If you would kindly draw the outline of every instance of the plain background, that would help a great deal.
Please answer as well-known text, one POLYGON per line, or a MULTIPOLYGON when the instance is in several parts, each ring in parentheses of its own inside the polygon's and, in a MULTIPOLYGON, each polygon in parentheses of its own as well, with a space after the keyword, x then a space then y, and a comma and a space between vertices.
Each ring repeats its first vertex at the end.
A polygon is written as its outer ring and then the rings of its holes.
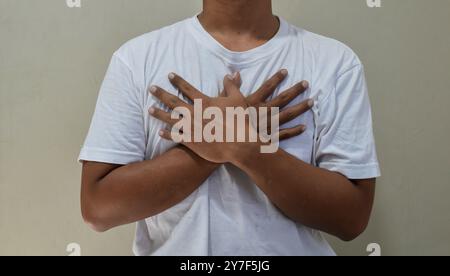
MULTIPOLYGON (((191 16, 201 10, 201 0, 82 0, 82 8, 69 9, 64 0, 31 1, 27 0, 0 0, 0 255, 67 255, 66 245, 73 242, 81 244, 82 255, 130 255, 135 226, 122 227, 104 234, 96 234, 86 227, 81 220, 79 203, 80 167, 76 159, 88 129, 100 85, 112 53, 126 41, 136 36, 191 16)), ((368 8, 365 0, 275 0, 275 12, 297 26, 338 39, 349 45, 358 53, 365 65, 373 108, 376 138, 383 176, 379 181, 375 207, 370 227, 362 237, 351 243, 343 243, 331 238, 335 250, 341 255, 368 255, 366 248, 369 243, 379 243, 383 255, 419 255, 450 254, 450 182, 449 156, 450 80, 450 0, 382 0, 382 8, 368 8)))

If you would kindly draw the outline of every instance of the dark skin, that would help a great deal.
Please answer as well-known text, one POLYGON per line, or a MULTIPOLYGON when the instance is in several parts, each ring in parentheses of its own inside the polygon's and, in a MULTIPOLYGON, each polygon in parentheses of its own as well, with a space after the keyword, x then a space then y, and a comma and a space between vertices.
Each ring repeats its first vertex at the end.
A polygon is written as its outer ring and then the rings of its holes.
MULTIPOLYGON (((95 231, 103 232, 115 227, 135 222, 159 214, 181 202, 191 194, 218 168, 220 164, 208 161, 200 157, 184 146, 181 145, 170 150, 164 154, 154 159, 124 166, 92 162, 84 162, 82 176, 81 203, 83 218, 95 231)), ((272 77, 257 91, 245 99, 248 105, 257 107, 267 105, 279 107, 284 107, 306 90, 301 82, 267 103, 266 99, 271 96, 279 84, 285 79, 287 72, 283 70, 272 77)), ((281 113, 284 118, 282 122, 287 123, 310 109, 303 103, 287 109, 281 113)), ((281 131, 281 139, 287 139, 301 134, 304 130, 304 126, 299 126, 294 128, 281 131)), ((166 102, 170 107, 174 101, 180 104, 182 100, 172 95, 165 95, 166 102)), ((240 77, 238 74, 234 80, 236 84, 240 83, 240 77)), ((173 83, 186 89, 182 83, 176 84, 172 79, 173 83)), ((224 96, 225 92, 220 93, 224 96)))
MULTIPOLYGON (((105 231, 117 226, 138 221, 160 213, 185 199, 202 184, 221 163, 231 163, 246 172, 268 197, 287 217, 306 226, 326 232, 347 241, 352 240, 360 235, 367 226, 372 208, 375 189, 375 179, 348 179, 343 175, 311 166, 280 149, 274 154, 260 154, 260 143, 237 143, 228 147, 225 153, 220 145, 196 143, 179 146, 155 159, 125 166, 85 162, 83 168, 81 200, 83 217, 96 231, 105 231)), ((277 31, 279 23, 273 15, 270 0, 204 0, 204 11, 199 17, 206 30, 212 34, 218 41, 231 50, 242 51, 254 48, 268 41, 277 31)), ((265 103, 265 98, 255 102, 255 97, 244 99, 237 85, 226 80, 227 96, 209 101, 209 106, 258 106, 265 103), (233 98, 228 100, 230 93, 233 98)), ((183 81, 179 76, 170 81, 187 96, 193 98, 202 93, 183 81)), ((159 88, 155 95, 168 106, 174 107, 187 104, 172 98, 170 103, 165 99, 171 96, 159 88)), ((304 130, 303 126, 281 132, 285 139, 301 134, 304 130)), ((305 112, 305 102, 302 107, 296 106, 296 113, 291 109, 287 118, 293 119, 305 112)), ((264 95, 269 95, 280 82, 276 82, 262 87, 264 95)), ((152 115, 164 121, 167 116, 162 110, 152 110, 152 115)), ((163 131, 162 138, 171 139, 170 133, 163 131)))
MULTIPOLYGON (((195 143, 184 143, 182 144, 204 159, 216 163, 231 163, 249 175, 252 179, 266 195, 287 217, 311 228, 317 229, 336 236, 346 241, 352 240, 359 236, 366 228, 369 220, 374 196, 375 181, 370 179, 364 180, 350 180, 341 174, 318 168, 296 158, 282 149, 273 154, 263 154, 260 150, 262 144, 253 142, 233 143, 207 142, 195 143)), ((225 78, 224 85, 227 92, 227 97, 209 98, 193 87, 180 77, 172 74, 172 83, 186 96, 192 100, 202 99, 204 109, 211 107, 218 107, 225 112, 226 107, 248 107, 245 97, 230 78, 225 78)), ((187 107, 193 112, 193 107, 160 88, 153 90, 154 96, 172 109, 182 106, 187 107)), ((153 116, 171 125, 177 122, 170 118, 170 113, 158 109, 151 112, 153 116)), ((303 112, 309 109, 308 101, 295 107, 303 112)), ((161 136, 166 139, 172 140, 171 132, 163 129, 161 136)), ((289 109, 280 114, 280 118, 290 113, 289 109)), ((226 125, 226 120, 223 129, 228 129, 226 125)), ((204 121, 204 125, 208 122, 204 121)))
POLYGON ((249 50, 257 47, 263 44, 269 40, 275 35, 279 28, 279 20, 273 15, 271 0, 203 0, 203 12, 199 15, 199 19, 204 27, 217 41, 230 50, 239 52, 249 50))

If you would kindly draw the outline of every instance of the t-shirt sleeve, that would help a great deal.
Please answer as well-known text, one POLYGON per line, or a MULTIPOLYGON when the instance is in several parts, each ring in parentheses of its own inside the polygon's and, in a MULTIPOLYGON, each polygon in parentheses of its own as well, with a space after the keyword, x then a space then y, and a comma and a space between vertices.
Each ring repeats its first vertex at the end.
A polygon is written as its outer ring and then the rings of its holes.
POLYGON ((112 58, 104 80, 101 87, 96 107, 89 131, 83 147, 79 156, 79 161, 92 161, 113 164, 124 165, 144 160, 145 152, 145 134, 142 97, 139 97, 139 90, 134 81, 132 72, 129 66, 115 53, 112 58))
POLYGON ((357 65, 343 73, 338 77, 334 87, 331 92, 323 101, 318 104, 318 111, 317 136, 315 148, 315 161, 317 166, 332 171, 340 173, 351 179, 365 179, 376 178, 380 176, 380 170, 376 150, 373 132, 371 108, 363 66, 357 65))

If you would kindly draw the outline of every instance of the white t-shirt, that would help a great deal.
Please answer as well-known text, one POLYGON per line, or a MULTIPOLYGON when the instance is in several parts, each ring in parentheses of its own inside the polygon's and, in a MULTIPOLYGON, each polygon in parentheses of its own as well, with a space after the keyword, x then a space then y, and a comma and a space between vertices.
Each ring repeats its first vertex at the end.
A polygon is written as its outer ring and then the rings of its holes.
MULTIPOLYGON (((223 47, 202 27, 196 16, 178 23, 133 39, 120 48, 114 55, 102 86, 90 130, 78 160, 92 161, 123 165, 155 158, 173 147, 174 143, 163 140, 157 133, 166 125, 147 114, 150 106, 162 106, 147 92, 150 85, 157 85, 180 96, 168 80, 168 73, 175 72, 209 96, 217 96, 222 89, 224 76, 237 71, 241 73, 243 81, 242 92, 248 94, 253 92, 277 71, 284 68, 289 70, 289 76, 277 90, 276 94, 303 80, 310 81, 310 89, 292 104, 311 98, 315 99, 316 104, 313 110, 291 122, 285 127, 306 124, 309 129, 304 134, 281 143, 282 148, 299 159, 316 166, 341 173, 351 179, 366 179, 380 176, 373 135, 371 109, 362 65, 357 56, 347 47, 340 42, 311 33, 293 26, 281 19, 281 26, 275 37, 260 47, 244 52, 232 52, 223 47)), ((135 255, 333 255, 333 251, 319 232, 288 219, 242 171, 230 165, 224 165, 212 174, 200 188, 180 204, 154 217, 138 222, 134 250, 135 255)))

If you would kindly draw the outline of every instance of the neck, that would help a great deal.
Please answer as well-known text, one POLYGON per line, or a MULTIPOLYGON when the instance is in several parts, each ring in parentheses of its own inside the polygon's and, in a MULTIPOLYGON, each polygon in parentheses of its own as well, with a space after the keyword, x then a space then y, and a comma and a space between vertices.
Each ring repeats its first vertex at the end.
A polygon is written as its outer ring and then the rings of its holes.
POLYGON ((273 37, 279 27, 279 22, 272 12, 272 5, 271 0, 203 0, 203 11, 199 17, 200 21, 207 31, 213 34, 218 34, 230 36, 245 35, 247 38, 252 37, 257 40, 268 40, 273 37))

